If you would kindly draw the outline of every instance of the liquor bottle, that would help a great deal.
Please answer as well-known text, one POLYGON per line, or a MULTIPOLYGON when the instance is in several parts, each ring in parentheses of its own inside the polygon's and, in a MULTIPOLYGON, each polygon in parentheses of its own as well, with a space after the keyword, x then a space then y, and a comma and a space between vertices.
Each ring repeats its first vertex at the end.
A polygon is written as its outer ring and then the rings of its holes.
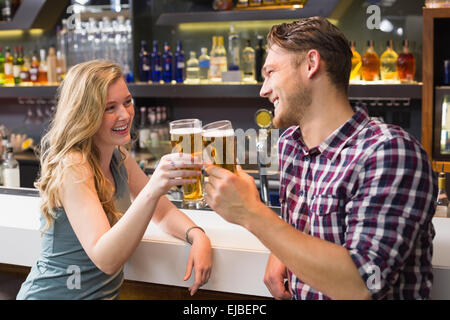
POLYGON ((361 70, 362 62, 360 54, 356 51, 355 44, 356 46, 355 41, 351 41, 350 48, 351 46, 352 56, 352 65, 351 69, 350 80, 361 80, 361 70))
POLYGON ((262 0, 249 0, 249 6, 261 6, 262 2, 262 0))
POLYGON ((210 63, 209 76, 209 80, 213 82, 217 82, 221 81, 220 62, 217 56, 218 36, 213 36, 212 41, 212 47, 210 53, 210 63))
POLYGON ((19 46, 19 57, 22 57, 23 61, 20 72, 20 76, 21 82, 23 85, 29 85, 31 84, 30 73, 30 64, 29 57, 24 57, 23 51, 23 47, 21 46, 19 46))
POLYGON ((157 83, 159 83, 161 80, 162 65, 161 62, 161 55, 158 49, 158 41, 154 39, 153 44, 153 49, 151 55, 151 78, 152 82, 157 83))
POLYGON ((6 135, 2 135, 2 139, 0 143, 0 186, 2 186, 4 185, 3 178, 3 164, 6 158, 6 152, 7 148, 8 138, 6 135))
POLYGON ((147 43, 144 39, 141 42, 141 49, 139 55, 139 70, 140 78, 139 80, 143 82, 148 82, 150 79, 150 56, 147 49, 147 43))
POLYGON ((216 11, 218 11, 231 10, 233 5, 233 1, 231 0, 214 0, 212 4, 213 9, 216 11))
POLYGON ((1 45, 0 48, 0 85, 1 87, 4 83, 4 66, 5 58, 3 54, 3 49, 1 45))
POLYGON ((202 46, 201 50, 201 54, 198 60, 199 60, 199 73, 200 83, 207 83, 208 81, 208 77, 210 65, 210 58, 208 55, 208 49, 202 46))
POLYGON ((3 181, 5 187, 11 187, 20 188, 20 173, 19 164, 15 158, 13 152, 13 148, 10 142, 7 145, 7 154, 2 165, 2 169, 3 181))
POLYGON ((182 44, 180 40, 177 41, 177 46, 176 51, 174 56, 174 60, 175 66, 174 65, 175 81, 178 83, 183 83, 185 76, 185 59, 184 52, 182 48, 182 44))
POLYGON ((57 81, 60 82, 65 78, 67 68, 65 55, 60 51, 57 51, 57 69, 56 67, 57 75, 57 81))
POLYGON ((16 45, 14 48, 13 67, 13 71, 14 83, 15 85, 19 85, 21 81, 20 80, 20 74, 21 64, 19 63, 19 59, 18 48, 16 45))
POLYGON ((255 77, 257 82, 263 82, 264 80, 262 77, 261 71, 264 63, 266 51, 264 46, 263 45, 263 37, 259 35, 258 36, 258 43, 255 49, 255 77))
POLYGON ((394 41, 390 40, 387 43, 387 48, 383 53, 380 58, 380 65, 381 63, 380 69, 381 79, 389 81, 398 79, 397 72, 397 67, 396 65, 398 57, 397 53, 394 51, 393 46, 393 42, 394 41))
POLYGON ((237 8, 241 8, 248 7, 248 0, 238 0, 236 6, 237 8))
POLYGON ((164 42, 164 52, 162 56, 162 66, 163 70, 162 75, 163 81, 166 83, 170 83, 173 79, 173 56, 171 52, 170 51, 170 47, 168 42, 164 42))
POLYGON ((4 68, 4 84, 7 85, 14 85, 13 66, 13 58, 9 47, 6 47, 5 57, 4 68))
POLYGON ((369 40, 368 43, 368 47, 362 58, 362 76, 363 80, 368 81, 374 81, 379 80, 379 58, 377 54, 374 49, 374 44, 373 40, 369 40))
POLYGON ((438 176, 438 195, 436 203, 436 206, 435 217, 450 217, 450 208, 449 206, 450 202, 447 195, 446 190, 446 175, 444 171, 443 172, 444 165, 442 165, 442 167, 441 171, 438 176))
POLYGON ((399 55, 397 61, 397 66, 398 76, 401 81, 414 81, 414 79, 416 68, 416 64, 414 55, 409 51, 409 41, 404 39, 403 44, 403 51, 399 55))
POLYGON ((48 84, 48 70, 46 58, 46 54, 45 49, 41 49, 40 52, 40 61, 38 73, 38 80, 39 84, 44 85, 48 84))
POLYGON ((240 38, 238 32, 236 32, 234 25, 230 25, 230 29, 228 37, 228 70, 230 71, 239 70, 240 64, 240 38))
POLYGON ((9 0, 5 0, 4 3, 4 8, 3 6, 2 11, 3 21, 11 21, 11 1, 9 0))
POLYGON ((222 82, 222 72, 227 72, 227 56, 226 51, 223 44, 224 40, 222 36, 214 36, 213 39, 213 48, 211 52, 210 61, 210 80, 213 82, 222 82))
POLYGON ((57 59, 55 49, 55 47, 51 46, 48 53, 47 60, 47 79, 49 84, 53 85, 57 84, 57 69, 56 71, 57 65, 57 59))
POLYGON ((243 49, 242 58, 242 62, 243 80, 244 82, 253 83, 255 82, 255 51, 251 46, 251 42, 248 38, 247 41, 247 46, 243 49))
POLYGON ((190 57, 188 61, 187 60, 186 77, 185 83, 190 84, 196 84, 200 83, 200 74, 199 61, 196 57, 196 52, 194 51, 190 51, 190 57))
POLYGON ((220 80, 221 78, 222 72, 226 72, 227 70, 227 52, 224 46, 224 40, 223 36, 219 36, 218 39, 218 43, 216 51, 216 58, 218 62, 220 76, 220 80))
POLYGON ((38 81, 39 65, 39 61, 37 57, 37 53, 35 50, 33 53, 30 70, 30 79, 33 84, 38 84, 39 80, 38 81))
POLYGON ((147 147, 147 141, 149 140, 150 136, 150 129, 146 120, 147 119, 146 114, 146 107, 140 107, 140 124, 138 129, 138 133, 139 145, 140 150, 145 150, 147 147))

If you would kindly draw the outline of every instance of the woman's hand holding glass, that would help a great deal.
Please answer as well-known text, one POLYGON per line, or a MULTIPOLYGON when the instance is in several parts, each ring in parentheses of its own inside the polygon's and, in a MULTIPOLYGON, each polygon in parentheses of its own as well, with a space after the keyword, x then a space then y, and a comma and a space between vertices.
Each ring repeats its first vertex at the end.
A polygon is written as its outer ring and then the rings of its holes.
POLYGON ((177 153, 172 153, 162 157, 149 182, 147 186, 151 195, 158 197, 158 198, 168 193, 169 189, 173 187, 195 183, 198 179, 193 179, 193 177, 201 176, 202 163, 200 158, 195 157, 189 154, 177 153))

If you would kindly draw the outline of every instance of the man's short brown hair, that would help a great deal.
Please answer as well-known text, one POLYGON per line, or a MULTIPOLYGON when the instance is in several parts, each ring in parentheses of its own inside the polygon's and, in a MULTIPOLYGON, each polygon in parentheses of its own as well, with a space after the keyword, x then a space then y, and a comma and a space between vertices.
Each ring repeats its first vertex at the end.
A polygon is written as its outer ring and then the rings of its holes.
POLYGON ((289 23, 285 23, 278 25, 274 25, 268 35, 267 40, 269 49, 274 44, 288 51, 303 54, 312 49, 317 50, 324 61, 326 66, 326 70, 330 78, 337 87, 348 91, 349 79, 351 68, 351 63, 352 53, 345 35, 336 27, 326 19, 321 17, 312 17, 289 23))

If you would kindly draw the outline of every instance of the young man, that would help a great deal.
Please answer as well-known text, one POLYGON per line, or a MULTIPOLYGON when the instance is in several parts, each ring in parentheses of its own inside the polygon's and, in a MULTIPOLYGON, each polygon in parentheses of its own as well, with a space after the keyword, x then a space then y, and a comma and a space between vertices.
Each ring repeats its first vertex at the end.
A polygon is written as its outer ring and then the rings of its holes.
POLYGON ((288 24, 275 25, 268 36, 268 53, 263 70, 265 80, 260 95, 269 99, 275 106, 274 125, 279 128, 289 127, 280 138, 279 143, 281 219, 262 203, 252 178, 239 169, 238 175, 214 166, 208 166, 209 182, 205 188, 207 203, 226 220, 243 226, 256 235, 271 252, 268 262, 264 282, 276 299, 428 299, 432 282, 432 242, 434 230, 431 220, 434 213, 437 190, 432 169, 426 154, 418 142, 401 128, 369 118, 366 109, 353 110, 348 100, 347 93, 352 54, 345 36, 324 18, 312 17, 288 24), (290 289, 285 289, 284 281, 287 277, 290 289))

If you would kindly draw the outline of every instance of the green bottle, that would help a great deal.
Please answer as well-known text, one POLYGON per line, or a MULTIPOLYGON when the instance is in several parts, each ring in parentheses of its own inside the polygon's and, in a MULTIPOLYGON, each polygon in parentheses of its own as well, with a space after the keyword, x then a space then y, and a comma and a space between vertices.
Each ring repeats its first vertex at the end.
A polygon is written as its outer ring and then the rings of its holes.
POLYGON ((14 48, 13 67, 13 71, 14 83, 17 85, 21 83, 20 74, 21 67, 19 59, 18 49, 16 45, 14 48))

